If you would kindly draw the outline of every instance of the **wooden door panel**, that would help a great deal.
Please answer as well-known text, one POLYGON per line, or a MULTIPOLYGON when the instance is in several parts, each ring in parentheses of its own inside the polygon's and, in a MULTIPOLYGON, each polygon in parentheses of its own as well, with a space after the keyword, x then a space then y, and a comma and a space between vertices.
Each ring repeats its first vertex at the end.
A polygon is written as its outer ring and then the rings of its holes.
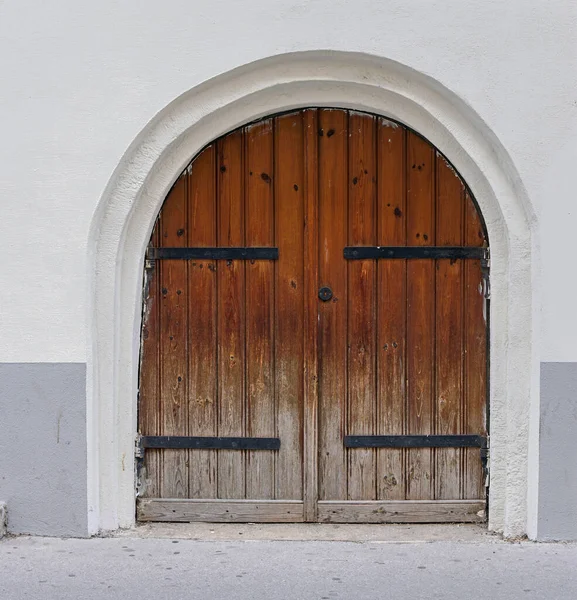
MULTIPOLYGON (((217 265, 215 260, 188 261, 188 293, 190 300, 188 322, 188 366, 189 370, 188 407, 188 431, 190 436, 217 435, 217 265)), ((190 171, 186 176, 188 180, 188 244, 203 247, 214 247, 217 241, 216 222, 217 209, 215 172, 216 160, 216 145, 212 144, 192 163, 190 171)), ((215 450, 190 450, 188 454, 189 468, 189 498, 217 498, 217 454, 215 450)))
MULTIPOLYGON (((255 437, 274 437, 276 433, 275 421, 274 370, 274 263, 267 261, 254 261, 246 264, 246 369, 247 435, 255 437)), ((274 140, 273 121, 268 119, 246 129, 245 135, 246 187, 246 246, 275 247, 273 189, 272 185, 274 140)), ((273 451, 246 451, 246 498, 275 499, 274 463, 275 456, 273 451)))
POLYGON ((347 466, 343 440, 345 433, 347 376, 347 266, 342 257, 343 249, 347 244, 348 222, 347 198, 348 184, 347 178, 348 124, 348 115, 345 111, 331 110, 320 110, 318 119, 319 133, 319 158, 318 162, 319 182, 319 286, 330 286, 334 296, 327 302, 318 301, 319 326, 319 500, 347 499, 347 466))
MULTIPOLYGON (((435 434, 455 434, 462 433, 462 401, 463 395, 462 380, 463 332, 463 261, 455 261, 448 259, 438 259, 436 263, 436 320, 435 325, 436 337, 435 378, 436 384, 435 407, 435 434)), ((463 246, 464 190, 462 184, 455 173, 441 157, 436 158, 436 242, 438 246, 463 246)), ((452 448, 439 448, 435 451, 435 487, 434 494, 436 499, 453 499, 461 497, 461 462, 463 450, 452 448)))
MULTIPOLYGON (((348 278, 347 351, 347 434, 374 435, 376 431, 376 330, 374 326, 376 314, 376 264, 373 259, 347 263, 348 278)), ((376 246, 376 123, 374 117, 356 113, 349 116, 348 169, 349 188, 348 207, 348 246, 376 246)), ((376 451, 371 448, 347 448, 348 487, 347 500, 369 500, 375 498, 375 477, 376 451)))
POLYGON ((460 177, 428 142, 405 127, 376 116, 339 109, 308 109, 271 117, 236 130, 207 146, 176 181, 162 208, 151 238, 151 248, 277 248, 278 259, 157 258, 147 261, 142 332, 139 410, 140 435, 221 439, 233 437, 257 440, 250 449, 147 448, 139 469, 139 520, 383 522, 479 521, 485 501, 485 482, 479 447, 353 447, 344 436, 382 436, 486 434, 487 352, 487 310, 480 258, 344 258, 346 246, 484 247, 487 243, 481 218, 460 177), (257 449, 259 439, 278 439, 279 449, 257 449), (333 296, 326 302, 318 296, 320 287, 330 287, 333 296))
MULTIPOLYGON (((159 312, 160 279, 156 272, 147 271, 145 275, 143 296, 144 301, 141 336, 141 357, 142 365, 140 370, 139 387, 139 433, 145 435, 153 435, 160 432, 160 421, 161 417, 159 397, 160 381, 160 323, 159 312)), ((139 473, 138 490, 139 496, 160 497, 160 476, 162 460, 162 451, 156 449, 147 451, 139 473)), ((151 244, 158 247, 160 236, 160 223, 157 219, 151 238, 151 244)))
POLYGON ((281 440, 281 447, 276 457, 276 499, 303 499, 302 462, 303 375, 304 267, 303 261, 304 241, 304 208, 303 195, 304 169, 303 154, 304 142, 303 117, 301 112, 277 117, 275 128, 275 152, 276 158, 274 178, 276 202, 275 229, 279 252, 275 290, 275 322, 276 326, 275 347, 275 386, 278 436, 281 440))
MULTIPOLYGON (((407 409, 407 434, 433 434, 434 357, 435 343, 435 262, 428 259, 407 260, 407 409)), ((435 241, 434 151, 428 143, 414 133, 409 133, 407 139, 407 246, 434 246, 435 241)), ((432 498, 433 472, 433 449, 409 449, 407 459, 406 499, 423 500, 432 498)))
MULTIPOLYGON (((383 260, 377 262, 377 313, 376 317, 377 351, 377 434, 402 435, 406 433, 406 378, 407 282, 407 260, 383 260)), ((377 242, 383 245, 406 246, 406 129, 384 119, 379 119, 377 147, 378 174, 377 223, 377 242)), ((376 478, 377 500, 405 500, 406 460, 407 451, 403 449, 381 448, 376 450, 377 458, 376 478)))
POLYGON ((304 346, 303 383, 303 484, 304 518, 308 521, 316 521, 318 516, 318 476, 319 454, 318 434, 319 430, 318 405, 318 300, 317 292, 319 283, 318 272, 318 237, 319 233, 318 218, 318 146, 319 138, 318 111, 312 109, 303 111, 304 156, 304 237, 304 299, 303 342, 304 346))
MULTIPOLYGON (((465 275, 465 322, 464 327, 465 337, 464 364, 465 382, 464 405, 464 427, 467 432, 486 434, 487 363, 487 322, 488 308, 484 299, 481 267, 479 263, 470 261, 464 265, 465 275)), ((485 487, 483 468, 474 449, 464 449, 464 498, 473 498, 484 497, 485 487)), ((481 246, 486 242, 479 214, 467 192, 465 214, 465 242, 472 246, 481 246)))
MULTIPOLYGON (((243 261, 220 261, 217 267, 218 359, 218 431, 220 436, 241 436, 245 435, 245 327, 245 265, 243 261)), ((222 247, 244 247, 244 196, 242 160, 243 137, 242 132, 236 132, 219 141, 217 145, 217 162, 218 184, 217 197, 218 206, 217 217, 217 246, 222 247)), ((245 497, 245 461, 244 451, 220 450, 218 454, 217 488, 219 499, 239 499, 245 497)))
MULTIPOLYGON (((160 298, 160 351, 162 358, 160 366, 160 382, 159 391, 162 435, 181 435, 188 421, 187 384, 187 344, 188 312, 187 263, 176 260, 166 260, 161 265, 159 271, 161 293, 160 298)), ((186 245, 187 213, 186 207, 187 197, 187 178, 180 178, 172 190, 172 210, 163 214, 160 220, 160 245, 177 247, 186 245)), ((164 450, 161 456, 162 462, 160 474, 160 494, 165 497, 185 498, 188 494, 188 466, 187 455, 177 450, 164 450)))

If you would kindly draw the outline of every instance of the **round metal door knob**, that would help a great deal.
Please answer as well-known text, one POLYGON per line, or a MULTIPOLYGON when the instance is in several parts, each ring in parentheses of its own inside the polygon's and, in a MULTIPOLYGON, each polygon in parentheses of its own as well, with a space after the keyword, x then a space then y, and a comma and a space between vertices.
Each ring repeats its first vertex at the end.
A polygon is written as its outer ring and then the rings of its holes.
POLYGON ((321 287, 318 294, 320 300, 324 302, 330 301, 333 296, 333 293, 330 287, 321 287))

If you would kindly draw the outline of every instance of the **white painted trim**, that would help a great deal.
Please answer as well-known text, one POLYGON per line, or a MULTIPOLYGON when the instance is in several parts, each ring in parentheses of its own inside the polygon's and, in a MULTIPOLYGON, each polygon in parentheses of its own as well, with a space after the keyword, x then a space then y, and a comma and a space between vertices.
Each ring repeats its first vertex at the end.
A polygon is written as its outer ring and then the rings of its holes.
POLYGON ((534 260, 537 252, 534 212, 518 174, 506 150, 472 108, 439 83, 407 67, 385 59, 360 54, 329 52, 306 52, 272 57, 243 67, 206 82, 177 98, 149 123, 127 151, 108 184, 93 220, 89 248, 91 269, 88 386, 89 527, 91 532, 134 525, 133 441, 136 430, 136 410, 143 257, 157 212, 173 182, 191 159, 205 144, 242 124, 271 113, 306 106, 333 106, 364 110, 397 119, 425 136, 447 156, 469 185, 480 206, 487 225, 491 248, 491 448, 490 529, 514 536, 533 531, 534 514, 527 509, 535 504, 536 477, 528 478, 530 434, 534 444, 536 432, 529 430, 531 418, 538 410, 538 363, 536 355, 534 260))

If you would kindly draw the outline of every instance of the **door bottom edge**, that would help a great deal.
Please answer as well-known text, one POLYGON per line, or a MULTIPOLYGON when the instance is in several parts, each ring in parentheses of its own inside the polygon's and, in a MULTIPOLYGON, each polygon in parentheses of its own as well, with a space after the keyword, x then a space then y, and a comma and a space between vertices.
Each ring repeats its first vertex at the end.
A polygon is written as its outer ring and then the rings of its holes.
MULTIPOLYGON (((304 502, 297 500, 245 500, 154 498, 138 498, 137 503, 137 522, 203 522, 226 523, 305 523, 304 502)), ((471 500, 413 500, 391 501, 319 501, 317 523, 385 524, 392 523, 480 523, 486 522, 486 502, 482 498, 471 500)))
POLYGON ((384 501, 318 501, 318 521, 326 523, 472 523, 481 523, 486 521, 486 501, 481 499, 473 500, 420 500, 384 501))
POLYGON ((294 500, 227 500, 181 499, 143 498, 137 500, 137 522, 204 522, 227 523, 304 523, 304 505, 302 501, 294 500))

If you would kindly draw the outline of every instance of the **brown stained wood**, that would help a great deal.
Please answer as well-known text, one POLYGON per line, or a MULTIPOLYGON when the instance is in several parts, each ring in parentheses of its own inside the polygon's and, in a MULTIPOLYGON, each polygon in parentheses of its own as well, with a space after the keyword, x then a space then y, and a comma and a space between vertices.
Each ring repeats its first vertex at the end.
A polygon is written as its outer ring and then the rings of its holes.
MULTIPOLYGON (((247 435, 254 437, 275 437, 274 354, 274 261, 251 261, 246 264, 246 391, 247 435)), ((246 246, 275 246, 274 233, 274 203, 272 179, 273 169, 273 121, 269 119, 245 129, 245 196, 246 246)), ((247 451, 246 456, 246 498, 274 499, 274 451, 247 451)))
POLYGON ((303 115, 304 153, 305 168, 304 193, 305 208, 304 249, 304 296, 305 300, 304 311, 304 404, 303 447, 304 456, 303 471, 303 480, 304 516, 306 521, 317 521, 318 473, 318 321, 317 316, 318 300, 317 296, 318 282, 318 145, 318 119, 316 110, 306 110, 303 115))
MULTIPOLYGON (((405 260, 379 260, 377 264, 378 273, 377 284, 377 403, 378 435, 402 435, 406 431, 406 284, 407 266, 405 260)), ((406 242, 406 205, 405 148, 406 132, 404 128, 383 119, 379 119, 377 147, 378 173, 377 240, 379 245, 404 246, 406 242)), ((405 496, 405 460, 407 452, 402 449, 383 448, 377 450, 377 466, 376 475, 377 499, 392 500, 403 500, 405 496)))
MULTIPOLYGON (((199 260, 188 262, 188 294, 190 299, 188 303, 188 351, 189 371, 188 404, 188 434, 192 436, 217 436, 217 352, 217 328, 216 317, 217 295, 217 261, 199 260)), ((189 246, 211 247, 216 245, 216 187, 215 183, 216 149, 214 144, 204 150, 193 162, 188 173, 188 229, 187 242, 189 246)), ((217 498, 217 452, 213 450, 193 450, 188 452, 189 470, 189 498, 217 498)))
MULTIPOLYGON (((465 361, 464 432, 486 434, 487 359, 487 331, 486 314, 487 308, 483 293, 481 268, 478 262, 469 261, 465 266, 465 281, 464 285, 465 303, 465 361)), ((464 482, 463 498, 485 497, 485 481, 479 454, 472 449, 466 449, 465 453, 464 482)), ((465 202, 465 242, 472 246, 483 246, 486 242, 480 217, 468 193, 465 202)))
MULTIPOLYGON (((218 436, 245 436, 245 265, 243 260, 219 261, 217 269, 218 291, 217 297, 218 317, 218 436)), ((242 153, 243 136, 241 131, 237 131, 218 141, 217 179, 218 193, 217 244, 222 247, 239 247, 245 244, 244 225, 244 197, 242 153)), ((245 460, 244 451, 220 450, 218 454, 218 497, 222 499, 245 498, 245 460)))
POLYGON ((459 501, 437 501, 426 500, 422 501, 385 501, 351 502, 319 502, 318 517, 319 522, 332 523, 433 523, 452 522, 481 522, 485 519, 483 513, 485 505, 483 500, 459 501))
POLYGON ((143 499, 138 501, 137 510, 137 517, 139 521, 179 522, 211 522, 262 523, 303 522, 303 503, 298 501, 262 501, 240 500, 235 501, 219 500, 206 501, 171 499, 143 499))
POLYGON ((269 118, 233 132, 209 145, 195 158, 167 196, 151 238, 151 246, 227 247, 248 246, 279 247, 279 260, 157 260, 147 266, 144 295, 139 398, 139 433, 153 435, 280 437, 280 451, 192 450, 147 450, 140 476, 139 520, 262 522, 475 522, 483 520, 486 493, 479 449, 344 449, 344 435, 486 434, 487 332, 480 260, 412 259, 344 260, 343 249, 346 245, 415 246, 486 246, 481 218, 461 179, 428 142, 409 130, 380 117, 333 109, 309 109, 269 118), (323 303, 317 295, 321 285, 333 288, 333 299, 323 303))
POLYGON ((276 499, 303 499, 302 453, 303 377, 304 266, 303 262, 304 240, 304 195, 305 173, 303 156, 304 136, 302 111, 278 117, 275 126, 275 168, 273 181, 276 201, 275 208, 275 236, 279 250, 279 259, 276 269, 275 296, 275 381, 277 434, 281 441, 281 447, 276 459, 276 499))
MULTIPOLYGON (((376 285, 376 265, 374 260, 352 261, 348 265, 348 313, 347 350, 348 378, 347 435, 370 435, 375 433, 376 395, 376 342, 375 337, 376 285)), ((352 113, 349 118, 348 135, 348 246, 376 245, 376 177, 377 173, 375 161, 376 137, 375 119, 371 116, 352 113)), ((348 500, 369 500, 375 498, 375 450, 368 448, 352 448, 347 450, 348 466, 348 500)))
MULTIPOLYGON (((408 405, 407 434, 428 434, 433 432, 433 416, 435 309, 435 290, 434 261, 425 258, 407 261, 407 357, 408 405)), ((407 141, 407 245, 435 245, 434 152, 427 142, 413 133, 408 133, 407 141)), ((433 480, 432 449, 408 449, 406 497, 413 500, 432 498, 433 480)))
MULTIPOLYGON (((143 319, 141 341, 141 355, 139 397, 139 434, 144 435, 156 435, 160 431, 159 380, 160 375, 159 338, 160 333, 159 320, 159 284, 158 269, 150 268, 145 271, 143 319)), ((156 497, 160 495, 160 486, 159 482, 161 458, 161 451, 155 450, 145 453, 144 470, 139 474, 140 480, 139 495, 143 497, 156 497)), ((158 246, 159 240, 159 226, 157 221, 151 237, 151 245, 158 246)))
MULTIPOLYGON (((188 376, 188 297, 187 274, 188 265, 184 261, 167 260, 158 266, 160 281, 160 371, 161 435, 182 435, 187 430, 188 416, 187 396, 188 376)), ((166 247, 186 246, 187 234, 187 176, 180 176, 171 191, 171 203, 169 211, 162 211, 160 217, 160 245, 166 247)), ((183 498, 188 496, 188 468, 187 453, 176 450, 164 450, 161 455, 162 459, 160 483, 161 496, 183 498)))
MULTIPOLYGON (((436 355, 435 434, 461 434, 462 406, 463 330, 463 271, 464 261, 436 260, 436 355)), ((454 171, 441 156, 437 156, 436 165, 436 245, 441 246, 459 246, 463 244, 463 230, 464 186, 454 171)), ((464 450, 449 448, 435 449, 435 499, 460 499, 461 474, 461 457, 464 450)))
POLYGON ((347 473, 345 452, 343 446, 344 426, 346 417, 347 331, 347 265, 343 258, 343 249, 347 244, 347 224, 348 218, 347 195, 348 116, 346 112, 335 110, 319 110, 318 118, 319 152, 319 286, 330 286, 334 295, 329 302, 318 301, 319 325, 319 499, 327 500, 347 499, 347 473))

